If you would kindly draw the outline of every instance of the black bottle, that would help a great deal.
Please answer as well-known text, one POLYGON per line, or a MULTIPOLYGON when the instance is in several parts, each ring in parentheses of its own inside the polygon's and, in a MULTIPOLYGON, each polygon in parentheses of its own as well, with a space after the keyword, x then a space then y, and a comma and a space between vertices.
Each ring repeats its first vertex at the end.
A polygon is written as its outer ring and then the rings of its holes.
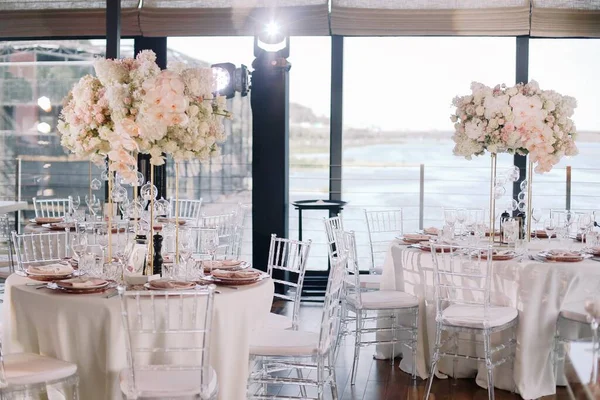
POLYGON ((163 260, 161 252, 163 237, 157 232, 153 237, 154 256, 153 257, 153 275, 162 275, 162 270, 163 260))
POLYGON ((501 243, 506 243, 504 236, 504 228, 503 226, 505 221, 507 221, 511 217, 509 213, 506 210, 501 214, 500 219, 500 239, 501 243))
POLYGON ((519 222, 519 239, 525 239, 526 232, 525 231, 525 218, 526 216, 524 212, 518 212, 516 216, 519 222))

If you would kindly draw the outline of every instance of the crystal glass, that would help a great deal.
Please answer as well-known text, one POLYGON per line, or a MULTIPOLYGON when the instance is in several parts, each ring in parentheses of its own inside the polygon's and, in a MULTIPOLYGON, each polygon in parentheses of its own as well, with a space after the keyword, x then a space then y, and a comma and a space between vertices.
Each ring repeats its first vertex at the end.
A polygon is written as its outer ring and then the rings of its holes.
POLYGON ((97 195, 93 194, 91 196, 86 194, 85 197, 85 202, 87 206, 90 213, 90 214, 92 213, 92 209, 91 205, 96 201, 96 196, 97 195))
POLYGON ((87 235, 83 232, 75 232, 70 234, 70 245, 73 252, 77 259, 80 259, 86 250, 88 243, 87 239, 87 235))
POLYGON ((102 273, 101 278, 118 283, 122 283, 123 273, 123 266, 121 262, 115 261, 107 262, 103 263, 102 273))
POLYGON ((187 264, 191 257, 194 250, 194 243, 193 236, 191 231, 187 229, 180 229, 179 234, 178 242, 179 248, 179 252, 180 260, 176 260, 173 262, 180 262, 184 264, 187 264))
POLYGON ((532 229, 534 230, 534 239, 539 240, 537 233, 538 224, 540 223, 543 216, 543 211, 539 208, 534 208, 532 209, 531 218, 532 222, 533 220, 533 225, 532 229))
POLYGON ((108 228, 107 226, 103 225, 98 227, 97 228, 94 234, 95 234, 96 238, 96 242, 102 249, 104 257, 105 258, 103 259, 108 261, 107 249, 109 241, 108 228))
POLYGON ((519 234, 519 220, 512 218, 505 220, 502 225, 503 229, 503 242, 510 244, 514 244, 518 238, 519 234))
POLYGON ((591 215, 589 214, 580 214, 577 219, 577 234, 580 235, 582 243, 586 243, 587 239, 586 235, 591 227, 593 223, 593 219, 591 215))
POLYGON ((96 198, 94 202, 90 204, 90 210, 92 214, 96 219, 101 218, 102 204, 99 198, 96 198))
POLYGON ((465 209, 461 208, 461 209, 456 210, 456 221, 458 222, 459 226, 459 235, 462 236, 464 232, 464 225, 468 215, 468 211, 465 209))
POLYGON ((79 207, 81 202, 79 194, 75 196, 72 196, 71 202, 71 206, 74 214, 75 214, 79 207))
POLYGON ((81 272, 86 273, 91 276, 95 276, 100 277, 102 274, 102 267, 103 261, 101 251, 98 247, 99 246, 87 245, 80 259, 79 268, 81 272))
POLYGON ((214 261, 215 257, 219 244, 219 238, 218 233, 216 229, 211 229, 209 230, 204 230, 202 233, 200 246, 202 252, 210 255, 211 261, 214 261))
POLYGON ((444 209, 444 216, 445 224, 454 228, 455 224, 457 220, 457 214, 455 209, 444 209))
POLYGON ((440 238, 442 242, 448 243, 452 243, 454 240, 454 235, 455 229, 454 231, 454 226, 449 224, 445 224, 441 231, 440 238))
POLYGON ((548 237, 549 241, 553 239, 552 238, 556 232, 557 228, 557 223, 556 219, 552 218, 549 218, 544 221, 544 229, 548 237))

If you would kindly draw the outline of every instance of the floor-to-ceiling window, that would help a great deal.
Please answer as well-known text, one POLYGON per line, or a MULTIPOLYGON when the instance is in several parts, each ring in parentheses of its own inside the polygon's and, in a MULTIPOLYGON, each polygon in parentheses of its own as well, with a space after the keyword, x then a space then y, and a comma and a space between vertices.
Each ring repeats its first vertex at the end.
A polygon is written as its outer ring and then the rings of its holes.
MULTIPOLYGON (((472 80, 491 86, 502 83, 515 84, 516 41, 514 37, 363 37, 359 38, 347 37, 344 41, 344 109, 342 199, 349 203, 344 212, 344 228, 356 231, 359 254, 367 268, 368 242, 363 210, 404 209, 404 231, 415 231, 419 226, 419 207, 424 207, 424 226, 442 226, 442 207, 472 207, 489 208, 489 156, 477 157, 470 161, 453 155, 452 133, 454 128, 449 116, 453 111, 452 100, 455 96, 469 94, 472 80), (424 204, 420 205, 420 190, 424 190, 424 204), (421 167, 424 169, 424 182, 420 182, 421 167)), ((502 154, 499 158, 499 169, 507 168, 513 164, 512 156, 502 154)), ((504 200, 508 201, 513 192, 507 184, 504 200)))

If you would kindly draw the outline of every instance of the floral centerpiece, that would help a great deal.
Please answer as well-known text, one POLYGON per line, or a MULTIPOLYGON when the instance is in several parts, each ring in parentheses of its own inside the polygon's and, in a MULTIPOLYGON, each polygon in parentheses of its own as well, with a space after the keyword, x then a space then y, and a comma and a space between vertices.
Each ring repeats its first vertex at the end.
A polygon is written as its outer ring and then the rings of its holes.
POLYGON ((62 145, 78 157, 87 158, 98 164, 103 164, 107 158, 109 170, 118 172, 124 181, 131 183, 137 180, 135 152, 151 154, 151 163, 156 166, 164 163, 163 154, 171 154, 176 161, 194 158, 205 160, 210 156, 218 153, 218 144, 226 139, 222 119, 231 115, 225 110, 225 97, 213 95, 215 88, 215 80, 211 69, 186 68, 179 65, 174 69, 161 70, 156 63, 156 55, 151 51, 141 51, 135 59, 129 58, 112 60, 100 58, 93 64, 97 76, 85 75, 68 94, 58 125, 62 145))
POLYGON ((498 85, 492 88, 476 82, 471 83, 471 95, 454 97, 453 102, 457 109, 450 119, 455 123, 455 132, 453 139, 455 143, 454 154, 471 159, 473 155, 482 155, 487 151, 494 154, 505 153, 525 155, 529 154, 531 162, 536 164, 535 171, 541 173, 550 171, 565 155, 570 156, 578 154, 578 150, 574 142, 576 135, 575 125, 571 118, 577 101, 572 97, 564 96, 552 90, 541 90, 537 82, 532 81, 526 84, 518 84, 514 86, 498 85))

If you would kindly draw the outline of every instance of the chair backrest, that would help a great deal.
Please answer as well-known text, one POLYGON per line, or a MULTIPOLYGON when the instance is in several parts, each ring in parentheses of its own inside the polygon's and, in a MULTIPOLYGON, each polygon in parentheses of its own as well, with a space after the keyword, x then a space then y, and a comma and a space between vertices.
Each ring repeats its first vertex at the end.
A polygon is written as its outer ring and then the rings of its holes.
POLYGON ((11 235, 11 229, 10 220, 8 216, 8 214, 0 214, 0 240, 6 240, 10 239, 11 235))
POLYGON ((337 253, 338 249, 336 245, 336 231, 339 230, 343 231, 343 222, 342 218, 339 213, 336 217, 324 218, 324 222, 326 235, 327 239, 327 246, 330 263, 333 262, 334 257, 337 257, 337 253))
POLYGON ((245 228, 245 223, 248 215, 251 209, 251 205, 239 203, 235 213, 236 214, 235 219, 236 220, 234 224, 235 229, 234 234, 234 238, 230 247, 230 253, 229 255, 233 258, 238 259, 241 257, 241 253, 243 244, 243 240, 245 228))
POLYGON ((484 307, 484 327, 488 317, 488 309, 490 304, 492 259, 492 246, 481 247, 448 245, 433 243, 432 248, 434 272, 434 296, 436 304, 436 313, 439 319, 443 310, 453 304, 468 305, 478 305, 484 307))
POLYGON ((38 263, 59 261, 70 255, 67 232, 28 233, 22 234, 17 234, 14 230, 12 233, 12 239, 15 251, 16 261, 16 270, 19 271, 25 270, 29 265, 38 263))
POLYGON ((272 233, 267 267, 267 271, 271 276, 274 283, 283 285, 284 289, 284 293, 275 293, 274 297, 289 301, 293 301, 294 305, 293 312, 293 326, 297 327, 302 288, 306 270, 307 261, 312 241, 301 241, 290 239, 278 238, 272 233), (274 275, 275 271, 281 271, 281 274, 274 275), (283 279, 289 276, 289 280, 283 279))
POLYGON ((236 220, 236 213, 229 213, 227 214, 216 215, 210 216, 202 215, 200 221, 199 226, 203 228, 212 228, 217 229, 219 237, 219 247, 218 254, 227 257, 231 252, 231 247, 235 238, 236 220))
POLYGON ((169 201, 171 206, 170 209, 170 217, 175 218, 178 214, 180 219, 181 218, 192 221, 193 223, 197 225, 200 219, 201 215, 201 208, 203 199, 201 198, 197 200, 187 199, 181 199, 170 198, 169 201))
POLYGON ((336 230, 335 234, 337 238, 336 242, 339 246, 339 255, 346 255, 347 261, 345 268, 345 273, 344 282, 346 295, 355 295, 358 306, 361 306, 360 273, 355 235, 354 231, 347 232, 340 230, 336 230))
MULTIPOLYGON (((96 244, 101 244, 97 235, 107 235, 108 231, 108 221, 87 221, 77 224, 77 232, 86 234, 87 239, 87 243, 91 245, 96 244)), ((124 245, 135 235, 130 230, 131 225, 129 220, 115 220, 111 222, 111 233, 113 245, 124 245)))
POLYGON ((127 291, 122 286, 118 288, 121 301, 122 321, 125 329, 128 364, 131 375, 129 393, 138 394, 137 376, 142 370, 161 371, 189 371, 198 377, 193 379, 202 394, 207 394, 210 381, 210 363, 209 356, 214 297, 214 286, 190 291, 127 291))
POLYGON ((347 263, 347 254, 340 254, 334 261, 331 266, 330 274, 324 300, 322 317, 320 327, 318 350, 320 354, 324 355, 331 351, 334 351, 337 345, 338 335, 338 331, 340 328, 341 309, 340 311, 341 304, 340 300, 344 281, 345 271, 345 267, 347 263))
POLYGON ((35 197, 32 198, 33 202, 35 214, 35 218, 42 217, 46 218, 51 217, 51 218, 58 217, 63 217, 71 211, 71 206, 72 198, 69 196, 68 198, 46 199, 38 199, 35 197))
POLYGON ((367 227, 371 256, 371 270, 381 266, 390 243, 395 237, 403 234, 403 209, 397 209, 399 210, 373 211, 364 210, 367 227))

